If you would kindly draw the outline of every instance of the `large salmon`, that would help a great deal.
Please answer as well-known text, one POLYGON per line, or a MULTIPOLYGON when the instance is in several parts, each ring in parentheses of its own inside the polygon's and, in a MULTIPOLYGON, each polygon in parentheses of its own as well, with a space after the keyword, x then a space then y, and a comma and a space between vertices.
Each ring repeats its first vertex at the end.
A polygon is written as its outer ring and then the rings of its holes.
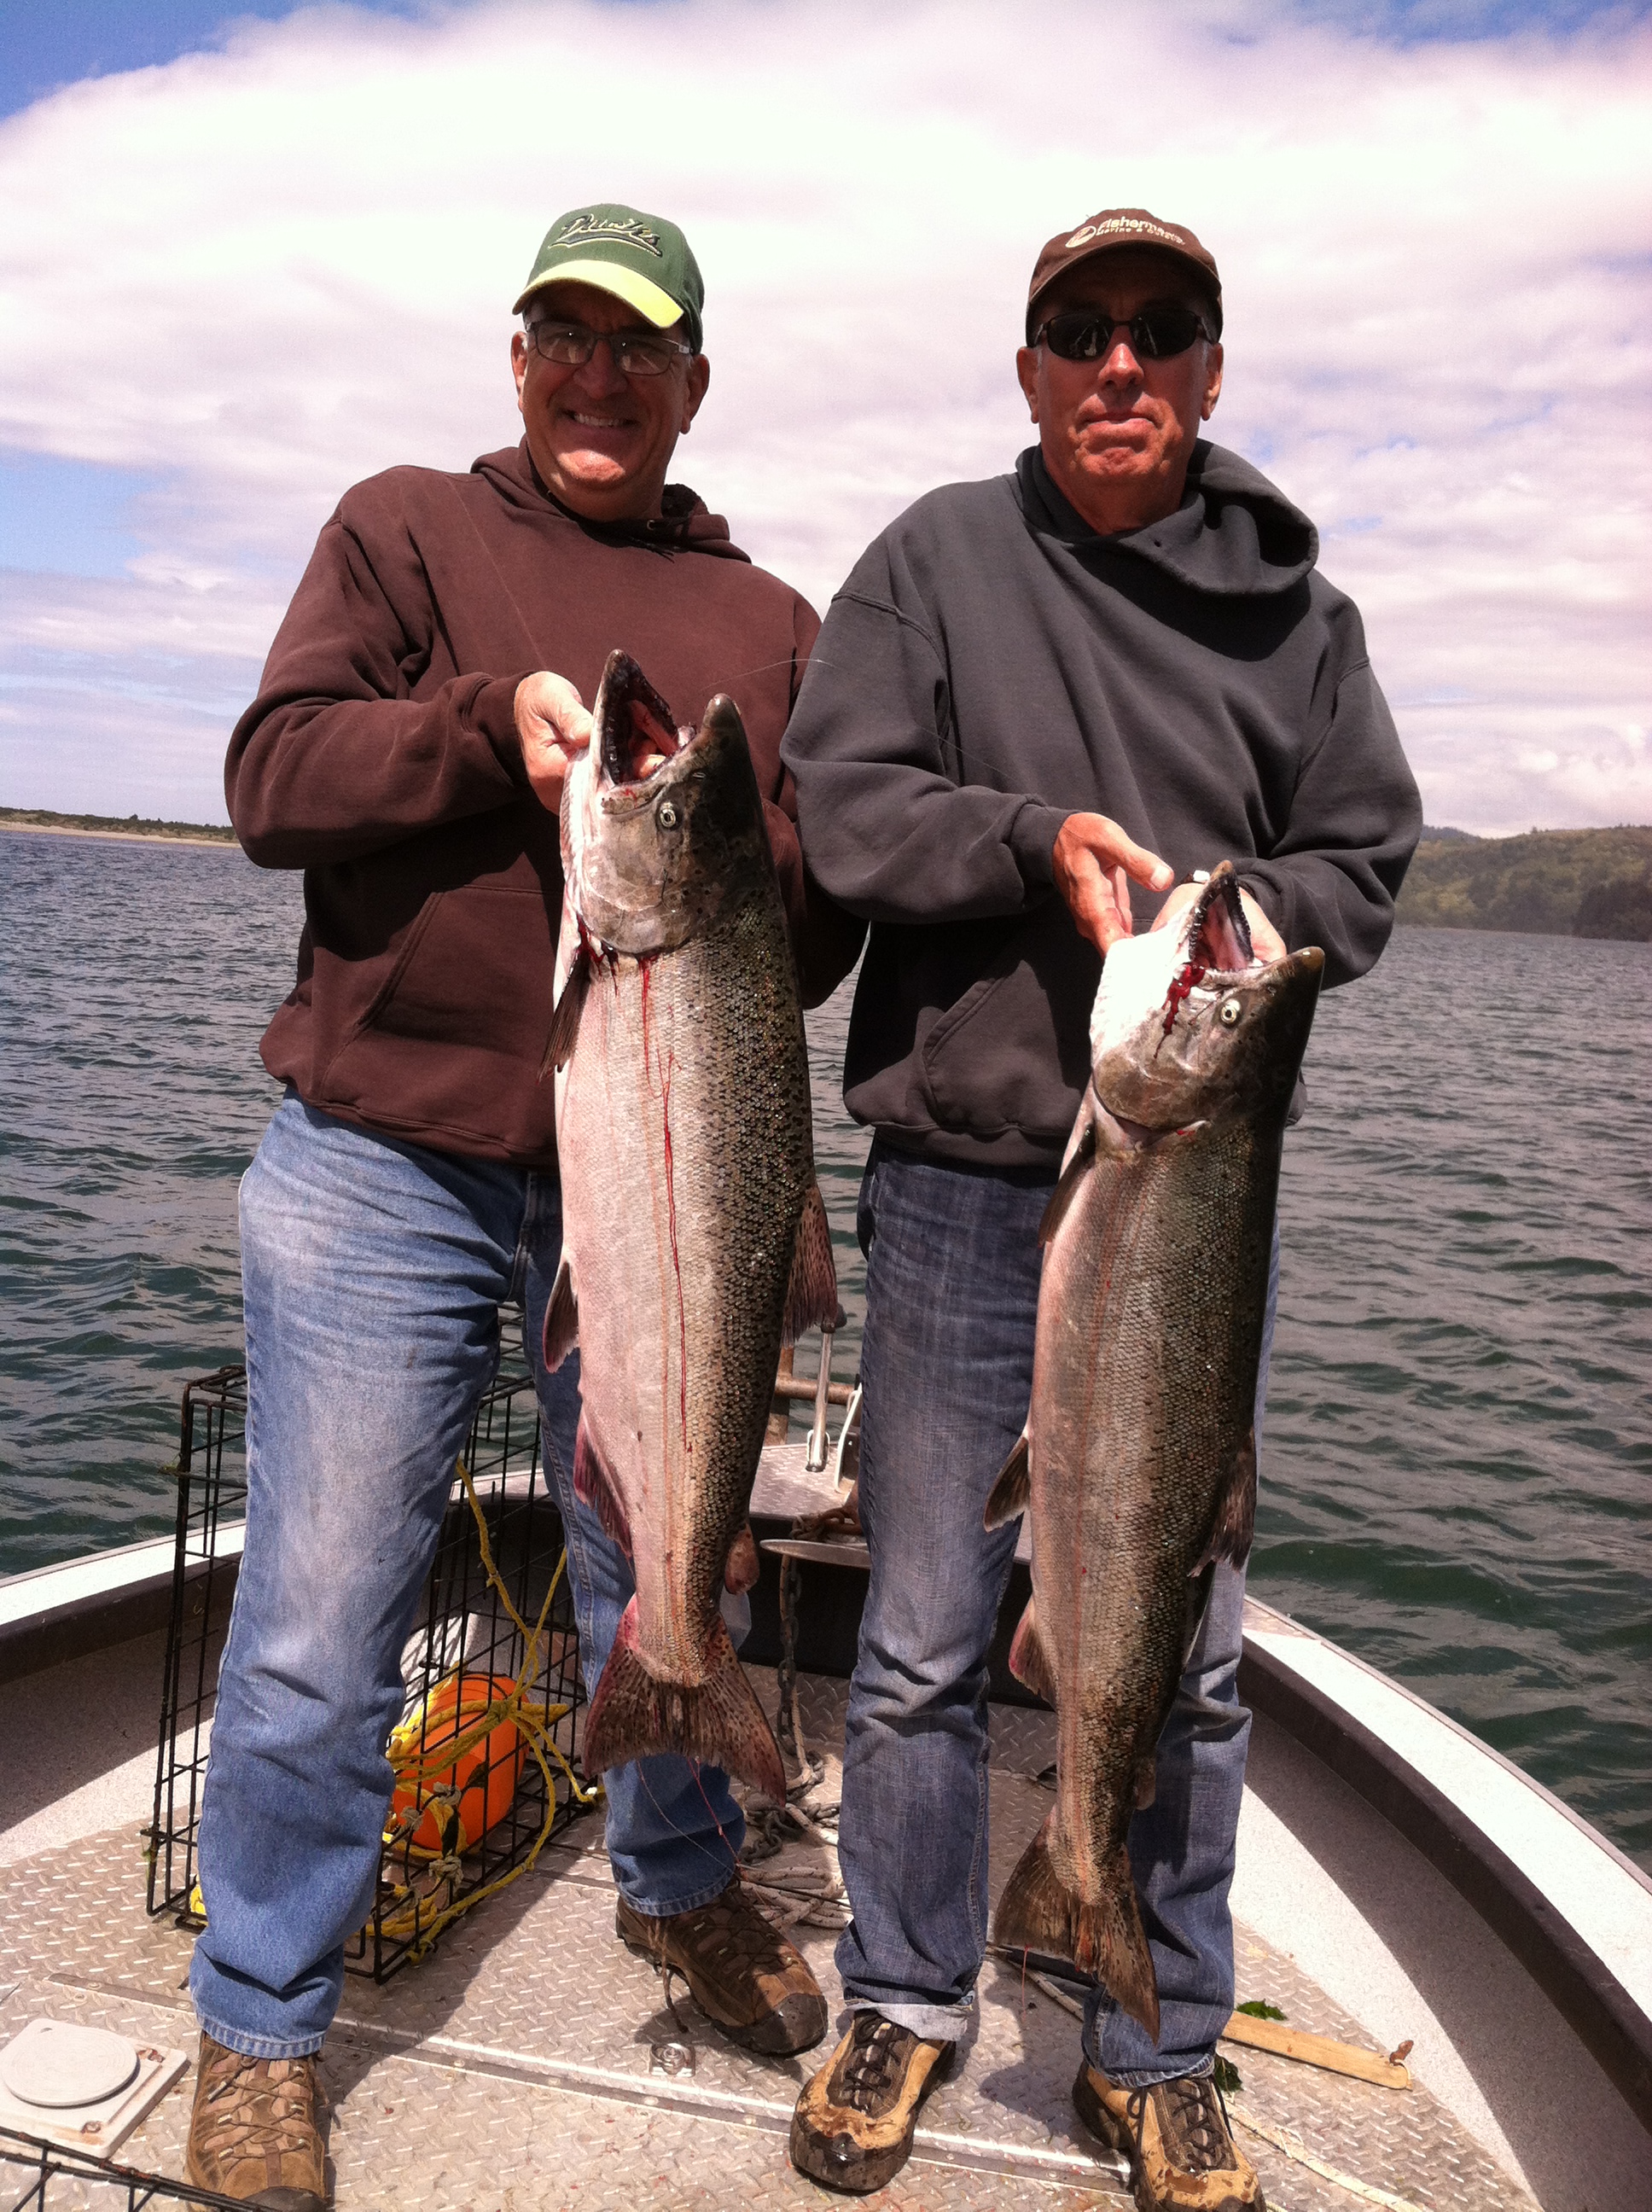
POLYGON ((1181 927, 1126 941, 1108 955, 1092 1025, 1092 1076, 1040 1236, 1044 1244, 1029 1427, 996 1483, 986 1512, 989 1528, 1031 1506, 1033 1596, 1011 1645, 1011 1669, 1057 1710, 1056 1804, 1011 1875, 994 1916, 998 1942, 1072 1960, 1157 2038, 1158 1995, 1125 1844, 1132 1814, 1152 1797, 1154 1755, 1218 1559, 1243 1563, 1251 1542, 1256 1483, 1253 1419, 1284 1127, 1314 1013, 1324 956, 1312 948, 1267 965, 1254 959, 1231 867, 1224 863, 1188 909, 1181 927))
POLYGON ((814 1174, 806 1043, 784 913, 747 740, 732 700, 714 698, 697 732, 676 729, 670 709, 626 654, 610 654, 594 709, 591 750, 569 770, 561 816, 566 890, 550 1059, 557 1063, 556 1125, 564 1221, 563 1259, 545 1322, 545 1358, 554 1368, 578 1340, 583 1407, 573 1481, 631 1557, 636 1587, 589 1705, 583 1758, 591 1772, 661 1749, 713 1761, 783 1801, 787 1786, 778 1747, 719 1614, 720 1592, 749 1586, 758 1566, 746 1517, 782 1343, 835 1315, 836 1292, 827 1224, 814 1174))

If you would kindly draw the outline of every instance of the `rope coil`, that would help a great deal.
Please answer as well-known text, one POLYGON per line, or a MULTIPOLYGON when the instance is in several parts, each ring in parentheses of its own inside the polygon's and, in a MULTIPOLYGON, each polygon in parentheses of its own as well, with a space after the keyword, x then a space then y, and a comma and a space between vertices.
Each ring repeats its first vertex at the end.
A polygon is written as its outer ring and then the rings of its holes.
POLYGON ((531 1632, 511 1600, 494 1560, 484 1515, 470 1472, 461 1454, 456 1466, 475 1520, 483 1572, 523 1643, 522 1659, 515 1681, 501 1691, 497 1676, 487 1676, 491 1695, 467 1720, 461 1686, 467 1679, 462 1664, 427 1697, 421 1717, 446 1681, 454 1682, 456 1732, 433 1747, 392 1736, 389 1756, 397 1784, 412 1786, 412 1802, 399 1808, 386 1826, 383 1841, 423 1862, 422 1878, 437 1893, 462 1879, 461 1851, 469 1847, 459 1809, 470 1785, 459 1784, 459 1762, 503 1726, 513 1728, 539 1768, 546 1785, 546 1814, 539 1833, 524 1860, 501 1875, 446 1905, 426 1923, 422 1912, 430 1891, 407 1883, 379 1913, 380 1933, 396 1940, 410 1930, 415 1936, 409 1955, 416 1961, 426 1956, 440 1931, 483 1899, 496 1894, 532 1868, 551 1832, 559 1809, 551 1760, 564 1775, 574 1803, 589 1807, 601 1796, 600 1782, 583 1786, 550 1731, 574 1711, 573 1704, 533 1700, 527 1689, 537 1679, 549 1615, 568 1563, 564 1547, 531 1632), (434 1852, 398 1835, 419 1826, 434 1811, 442 1847, 434 1852))

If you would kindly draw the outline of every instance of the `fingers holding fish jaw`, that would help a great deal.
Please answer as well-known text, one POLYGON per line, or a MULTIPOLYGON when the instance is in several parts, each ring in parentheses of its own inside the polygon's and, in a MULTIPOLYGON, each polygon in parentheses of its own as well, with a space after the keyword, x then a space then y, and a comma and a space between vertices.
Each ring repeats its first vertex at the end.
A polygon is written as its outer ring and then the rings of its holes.
POLYGON ((593 722, 575 685, 554 672, 539 671, 525 678, 518 684, 513 701, 513 717, 526 774, 538 799, 553 814, 560 810, 564 783, 572 761, 589 745, 593 722))

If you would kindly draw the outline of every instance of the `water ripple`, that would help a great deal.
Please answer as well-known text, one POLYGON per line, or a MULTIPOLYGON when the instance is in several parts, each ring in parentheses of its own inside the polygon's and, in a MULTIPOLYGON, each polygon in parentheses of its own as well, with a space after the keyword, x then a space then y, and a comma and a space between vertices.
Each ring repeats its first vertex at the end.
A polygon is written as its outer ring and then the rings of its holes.
MULTIPOLYGON (((1525 1765, 1652 1868, 1652 1325, 1644 1243, 1652 1212, 1652 954, 1641 946, 1405 930, 1370 979, 1324 1000, 1309 1056, 1310 1112, 1286 1147, 1282 1292, 1253 1582, 1257 1592, 1409 1683, 1525 1765)), ((185 1379, 240 1355, 235 1187, 274 1103, 256 1040, 289 981, 301 908, 297 879, 255 872, 237 852, 112 844, 0 833, 0 997, 5 1035, 6 1110, 0 1121, 0 1419, 6 1503, 0 1573, 168 1528, 178 1392, 185 1379)), ((867 1140, 843 1115, 839 1085, 847 989, 809 1018, 820 1167, 849 1321, 839 1364, 853 1364, 865 1306, 853 1206, 867 1140)))

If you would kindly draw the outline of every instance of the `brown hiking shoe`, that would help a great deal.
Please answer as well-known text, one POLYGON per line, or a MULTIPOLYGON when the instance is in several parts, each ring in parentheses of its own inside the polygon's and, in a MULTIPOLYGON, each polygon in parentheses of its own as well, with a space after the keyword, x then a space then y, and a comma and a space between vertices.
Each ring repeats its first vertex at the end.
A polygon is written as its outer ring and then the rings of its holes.
POLYGON ((196 2087, 188 2140, 185 2179, 223 2196, 274 2212, 325 2212, 325 2154, 320 2129, 322 2109, 316 2057, 256 2060, 229 2050, 202 2033, 196 2087))
POLYGON ((813 2046, 825 2033, 828 2018, 826 2003, 811 1970, 794 1946, 771 1924, 745 1893, 738 1876, 708 1905, 660 1918, 638 1912, 622 1898, 616 1903, 616 1931, 627 1946, 660 1969, 679 1972, 700 2009, 734 2042, 764 2055, 787 2056, 813 2046))
POLYGON ((905 2164, 911 2149, 918 2110, 930 2089, 951 2071, 955 2044, 921 2039, 871 2008, 856 2011, 850 2028, 830 2060, 805 2087, 794 2110, 788 2149, 796 2170, 835 2190, 864 2195, 882 2187, 905 2164))
POLYGON ((1263 2191, 1255 2172, 1231 2137, 1221 2099, 1211 2075, 1186 2076, 1133 2090, 1115 2084, 1097 2068, 1082 2063, 1072 2094, 1078 2114, 1094 2136, 1129 2159, 1136 2204, 1141 2212, 1266 2212, 1263 2191))

